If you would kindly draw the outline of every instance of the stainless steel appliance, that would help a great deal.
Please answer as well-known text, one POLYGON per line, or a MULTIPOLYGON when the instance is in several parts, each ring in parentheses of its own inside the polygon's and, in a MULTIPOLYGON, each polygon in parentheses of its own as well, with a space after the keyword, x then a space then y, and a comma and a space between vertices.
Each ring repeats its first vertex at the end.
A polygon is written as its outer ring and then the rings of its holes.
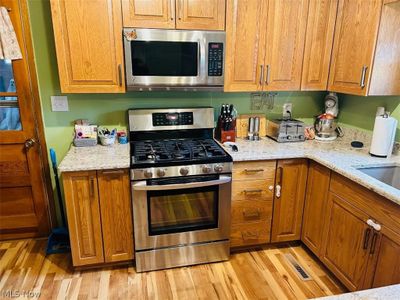
POLYGON ((267 136, 279 142, 296 142, 305 140, 304 131, 304 123, 298 120, 292 119, 277 119, 275 120, 269 120, 267 126, 267 136))
POLYGON ((223 90, 224 72, 225 32, 209 31, 170 30, 160 29, 146 29, 124 28, 124 43, 127 90, 168 90, 172 89, 187 90, 223 90))
POLYGON ((335 140, 338 136, 338 129, 341 135, 342 133, 337 124, 337 118, 339 111, 339 103, 337 95, 333 92, 329 92, 325 99, 325 113, 322 114, 316 117, 314 124, 315 132, 316 133, 315 138, 316 140, 325 141, 330 141, 335 140))
POLYGON ((176 109, 128 110, 131 146, 131 180, 134 223, 136 270, 139 272, 229 259, 230 210, 231 199, 232 157, 213 139, 214 113, 212 108, 194 108, 190 109, 176 109))

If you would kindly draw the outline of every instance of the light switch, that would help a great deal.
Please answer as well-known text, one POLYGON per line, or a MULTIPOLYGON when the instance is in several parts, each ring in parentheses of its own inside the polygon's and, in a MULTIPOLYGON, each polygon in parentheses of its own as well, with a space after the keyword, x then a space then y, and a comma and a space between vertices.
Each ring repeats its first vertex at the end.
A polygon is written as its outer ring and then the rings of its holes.
POLYGON ((51 99, 52 111, 56 111, 59 112, 64 111, 69 111, 68 101, 67 96, 51 96, 51 99))

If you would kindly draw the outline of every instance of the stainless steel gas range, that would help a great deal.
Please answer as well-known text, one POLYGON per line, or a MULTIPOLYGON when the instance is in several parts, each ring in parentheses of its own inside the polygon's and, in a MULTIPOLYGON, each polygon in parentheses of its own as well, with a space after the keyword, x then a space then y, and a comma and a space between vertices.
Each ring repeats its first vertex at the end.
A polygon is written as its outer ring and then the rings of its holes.
POLYGON ((129 110, 129 119, 131 150, 131 180, 134 223, 136 268, 138 272, 225 260, 229 258, 230 213, 231 203, 232 157, 213 139, 214 117, 213 108, 189 108, 187 109, 139 109, 129 110))

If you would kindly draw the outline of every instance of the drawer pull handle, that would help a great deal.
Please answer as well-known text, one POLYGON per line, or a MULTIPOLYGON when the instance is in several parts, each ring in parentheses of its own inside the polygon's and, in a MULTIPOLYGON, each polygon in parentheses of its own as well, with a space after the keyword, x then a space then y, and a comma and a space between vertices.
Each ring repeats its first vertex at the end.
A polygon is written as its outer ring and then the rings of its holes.
POLYGON ((94 178, 92 177, 90 177, 90 197, 94 197, 94 178))
POLYGON ((108 171, 102 171, 102 174, 106 175, 109 174, 123 174, 124 172, 124 170, 112 170, 108 171))
POLYGON ((259 169, 244 169, 244 172, 247 173, 255 173, 262 172, 265 170, 261 168, 259 169))
POLYGON ((261 193, 264 191, 261 189, 247 189, 242 192, 245 194, 252 194, 257 193, 261 193))
POLYGON ((243 217, 246 219, 259 219, 260 217, 260 209, 256 209, 258 210, 243 210, 243 217))
POLYGON ((374 230, 379 232, 381 229, 381 225, 377 223, 376 224, 373 220, 369 219, 366 221, 367 225, 371 226, 374 230))
POLYGON ((370 253, 372 256, 375 252, 375 248, 378 235, 377 231, 376 233, 375 231, 372 237, 370 252, 370 253))
POLYGON ((371 228, 367 227, 369 228, 366 228, 364 235, 363 248, 365 251, 368 247, 370 234, 371 232, 371 228))
POLYGON ((248 231, 246 232, 242 232, 241 235, 242 233, 242 238, 244 241, 249 240, 255 240, 259 238, 260 233, 257 231, 248 231))

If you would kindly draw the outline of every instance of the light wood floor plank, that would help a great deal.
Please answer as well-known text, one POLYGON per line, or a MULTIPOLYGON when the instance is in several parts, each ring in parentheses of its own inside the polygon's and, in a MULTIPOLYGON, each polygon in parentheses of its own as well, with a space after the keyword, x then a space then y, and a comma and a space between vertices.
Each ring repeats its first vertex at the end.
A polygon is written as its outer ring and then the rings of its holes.
POLYGON ((0 242, 0 293, 3 294, 9 290, 40 292, 40 299, 136 299, 167 300, 171 299, 207 300, 220 299, 224 300, 239 299, 303 299, 320 296, 338 294, 346 291, 344 287, 323 267, 318 263, 313 255, 300 246, 286 245, 271 245, 255 249, 232 254, 230 261, 142 273, 137 273, 132 265, 85 270, 74 270, 71 264, 71 254, 58 254, 46 256, 45 252, 47 241, 43 240, 28 239, 26 240, 0 242), (288 253, 292 254, 295 258, 310 275, 313 279, 309 281, 301 280, 288 262, 284 255, 288 253))

